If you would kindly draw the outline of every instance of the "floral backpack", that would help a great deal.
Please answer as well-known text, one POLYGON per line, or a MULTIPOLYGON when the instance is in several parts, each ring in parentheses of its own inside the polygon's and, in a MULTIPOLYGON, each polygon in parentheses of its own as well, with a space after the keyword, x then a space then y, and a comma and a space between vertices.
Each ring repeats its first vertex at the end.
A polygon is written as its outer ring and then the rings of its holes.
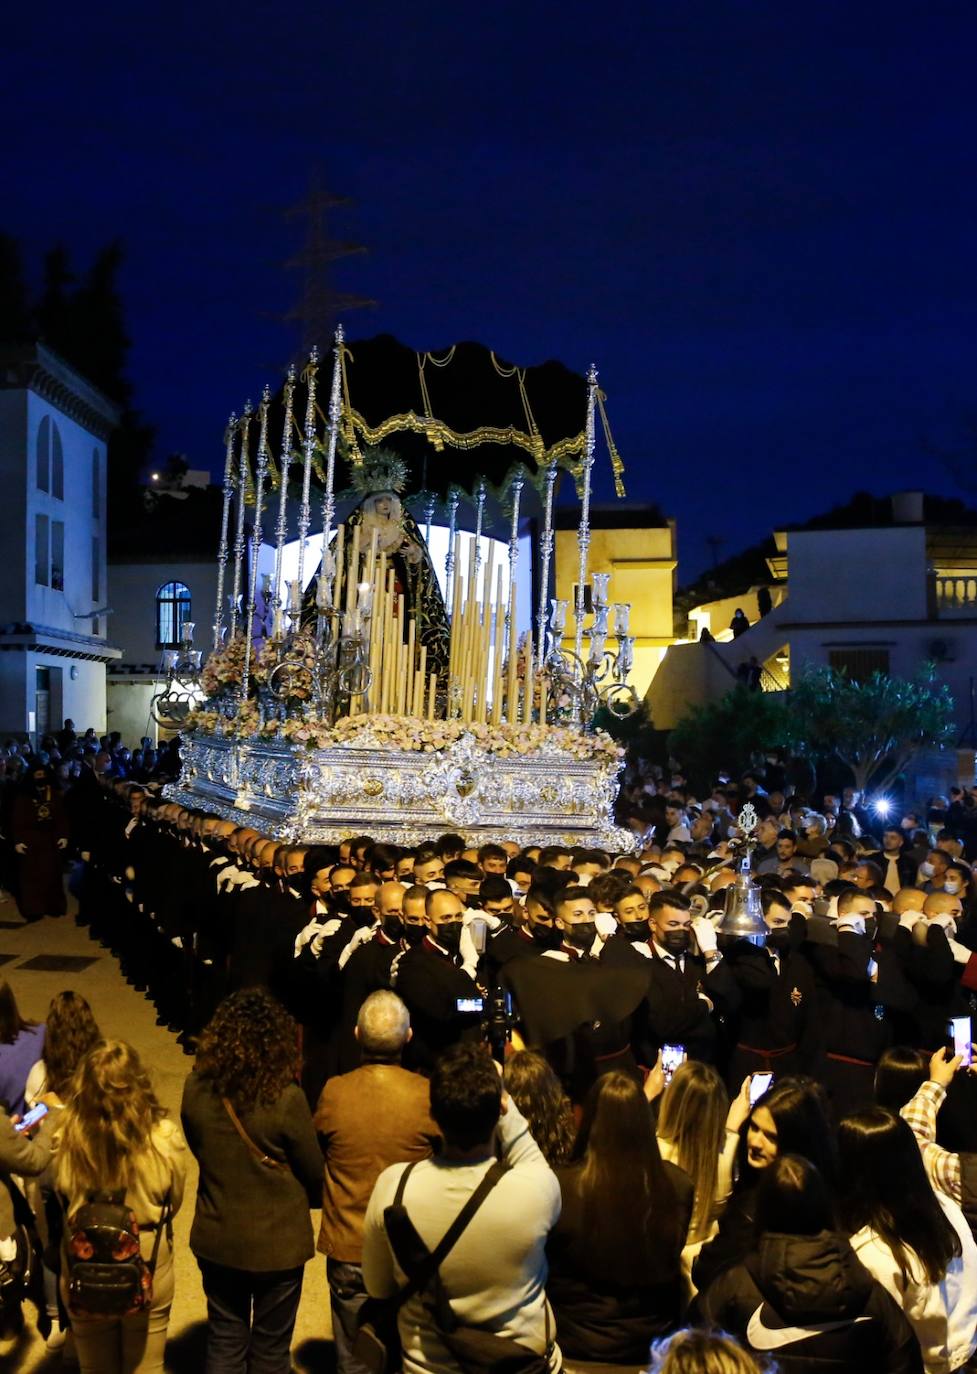
POLYGON ((151 1256, 148 1261, 142 1257, 139 1240, 140 1226, 125 1199, 125 1190, 90 1193, 86 1202, 66 1221, 68 1270, 68 1305, 70 1314, 92 1317, 120 1317, 147 1310, 152 1304, 153 1281, 163 1229, 172 1245, 172 1213, 169 1195, 164 1202, 160 1222, 153 1227, 156 1233, 151 1256))

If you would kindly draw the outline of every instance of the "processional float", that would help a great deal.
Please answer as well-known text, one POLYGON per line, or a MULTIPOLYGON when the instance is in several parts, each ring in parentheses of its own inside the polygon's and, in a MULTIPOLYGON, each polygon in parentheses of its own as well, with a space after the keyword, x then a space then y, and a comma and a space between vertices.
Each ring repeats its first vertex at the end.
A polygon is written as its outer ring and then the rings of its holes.
POLYGON ((409 410, 371 428, 351 402, 346 373, 351 354, 337 329, 327 414, 317 400, 319 357, 314 349, 301 379, 290 369, 277 407, 266 389, 256 412, 249 405, 227 425, 212 648, 205 662, 193 644, 194 624, 184 625, 181 646, 165 656, 166 682, 152 705, 158 723, 184 731, 182 777, 166 790, 172 799, 289 839, 333 843, 358 832, 409 845, 458 829, 478 842, 507 839, 630 847, 633 838, 612 821, 622 751, 593 721, 600 706, 623 718, 639 705, 627 678, 634 658, 627 603, 608 604, 609 573, 589 574, 590 508, 597 418, 602 418, 619 495, 621 468, 592 366, 588 374, 583 428, 546 446, 530 411, 523 370, 491 360, 498 377, 516 379, 527 423, 460 433, 433 415, 424 366, 445 366, 451 357, 418 356, 422 415, 409 410), (397 429, 422 435, 435 448, 472 449, 478 440, 521 446, 526 459, 510 469, 504 485, 509 547, 499 561, 483 536, 490 483, 477 474, 469 492, 452 483, 441 502, 448 523, 443 592, 429 547, 438 496, 424 489, 406 496, 407 464, 379 443, 397 429), (554 493, 560 469, 571 472, 579 495, 575 605, 550 596, 554 548, 554 493), (537 562, 532 630, 518 634, 517 585, 533 571, 519 567, 520 511, 527 480, 539 490, 543 518, 533 554, 537 562), (338 524, 336 478, 340 457, 359 504, 338 524), (273 571, 259 575, 265 518, 275 515, 273 571), (297 534, 297 566, 287 582, 282 576, 291 519, 297 534), (474 533, 457 528, 462 497, 474 505, 474 533), (314 475, 320 496, 321 532, 310 537, 314 475))

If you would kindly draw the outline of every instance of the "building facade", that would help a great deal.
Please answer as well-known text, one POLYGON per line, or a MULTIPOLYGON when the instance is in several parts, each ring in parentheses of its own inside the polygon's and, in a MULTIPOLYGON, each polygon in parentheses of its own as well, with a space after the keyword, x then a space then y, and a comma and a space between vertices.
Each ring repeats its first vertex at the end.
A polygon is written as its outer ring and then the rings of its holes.
POLYGON ((670 729, 693 706, 721 697, 752 668, 764 690, 783 690, 801 665, 831 666, 860 681, 876 671, 908 679, 930 662, 953 693, 961 739, 974 735, 973 690, 977 667, 977 525, 957 524, 940 517, 920 492, 894 495, 886 513, 873 524, 780 530, 775 534, 776 554, 769 559, 770 580, 766 587, 770 609, 758 616, 756 594, 694 608, 690 613, 690 638, 669 648, 647 694, 656 725, 670 729), (745 611, 751 627, 734 639, 729 627, 729 606, 734 602, 745 611), (715 639, 701 641, 700 630, 709 628, 715 639))
POLYGON ((120 656, 112 643, 107 578, 106 488, 108 436, 119 420, 115 407, 70 366, 40 344, 6 350, 0 356, 0 480, 4 494, 3 572, 5 579, 0 628, 0 734, 38 737, 70 717, 79 728, 106 729, 105 666, 120 656))

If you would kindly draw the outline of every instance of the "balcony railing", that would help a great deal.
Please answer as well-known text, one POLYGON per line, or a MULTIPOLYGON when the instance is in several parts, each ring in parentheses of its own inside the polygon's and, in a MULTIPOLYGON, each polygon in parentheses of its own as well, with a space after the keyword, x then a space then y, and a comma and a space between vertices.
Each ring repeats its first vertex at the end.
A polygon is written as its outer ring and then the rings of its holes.
POLYGON ((962 576, 937 576, 933 578, 936 616, 977 616, 977 574, 962 576))

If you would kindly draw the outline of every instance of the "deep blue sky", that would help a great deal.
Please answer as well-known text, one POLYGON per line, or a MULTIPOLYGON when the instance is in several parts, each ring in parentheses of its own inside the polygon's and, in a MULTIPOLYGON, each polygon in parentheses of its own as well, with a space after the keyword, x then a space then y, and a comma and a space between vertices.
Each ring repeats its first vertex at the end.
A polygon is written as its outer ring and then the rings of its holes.
POLYGON ((4 17, 2 227, 22 237, 34 262, 59 237, 84 261, 99 244, 121 233, 130 253, 123 280, 134 344, 130 367, 142 411, 159 426, 159 451, 184 450, 195 466, 219 462, 222 424, 289 353, 289 336, 271 317, 293 303, 299 283, 278 265, 297 245, 279 210, 303 194, 312 167, 357 203, 333 227, 371 250, 337 271, 338 286, 378 300, 377 310, 348 318, 351 335, 388 331, 421 349, 475 337, 524 364, 556 356, 578 370, 597 360, 632 497, 657 501, 678 519, 683 577, 703 566, 707 534, 723 534, 728 555, 782 522, 818 512, 865 486, 879 491, 908 486, 962 494, 925 444, 952 443, 977 407, 974 342, 977 318, 974 74, 977 10, 972 3, 745 0, 630 0, 602 3, 292 3, 61 4, 15 9, 4 17))

